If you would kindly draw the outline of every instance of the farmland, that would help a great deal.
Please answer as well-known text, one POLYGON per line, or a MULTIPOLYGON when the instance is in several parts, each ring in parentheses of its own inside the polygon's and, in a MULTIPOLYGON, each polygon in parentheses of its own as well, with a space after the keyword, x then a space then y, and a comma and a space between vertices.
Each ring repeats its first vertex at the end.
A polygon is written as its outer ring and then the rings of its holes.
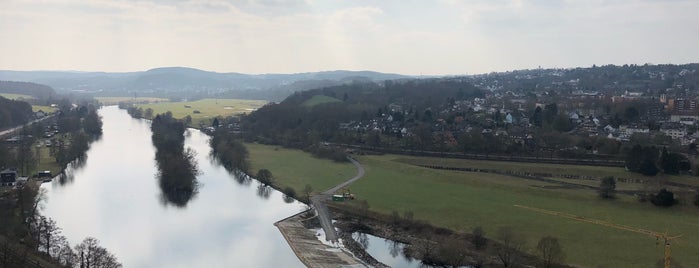
POLYGON ((120 102, 141 103, 151 103, 164 102, 168 102, 169 100, 164 98, 144 97, 135 97, 137 98, 131 97, 97 97, 94 99, 96 99, 103 105, 116 105, 120 102))
POLYGON ((144 104, 138 104, 137 107, 144 110, 151 108, 154 114, 164 113, 168 111, 172 112, 173 117, 181 119, 189 115, 192 119, 192 125, 197 127, 200 123, 209 124, 212 119, 218 116, 222 117, 245 113, 250 113, 268 102, 261 100, 222 99, 203 99, 201 100, 186 102, 167 102, 144 104))

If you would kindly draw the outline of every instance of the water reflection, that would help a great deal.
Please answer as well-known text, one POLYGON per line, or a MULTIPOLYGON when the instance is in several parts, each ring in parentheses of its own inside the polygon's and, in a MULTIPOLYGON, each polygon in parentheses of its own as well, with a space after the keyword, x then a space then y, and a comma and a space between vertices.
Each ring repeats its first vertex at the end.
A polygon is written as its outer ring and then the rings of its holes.
POLYGON ((352 238, 365 248, 368 253, 377 260, 391 267, 400 268, 421 268, 430 267, 421 263, 421 261, 412 259, 405 252, 405 244, 399 242, 381 238, 368 234, 356 232, 352 234, 352 238))
POLYGON ((93 144, 87 153, 88 157, 83 167, 79 169, 69 168, 66 172, 67 181, 72 181, 61 186, 59 180, 41 185, 47 190, 48 201, 43 211, 43 215, 54 218, 71 244, 78 244, 84 237, 92 236, 98 239, 127 267, 303 267, 273 223, 300 211, 304 205, 297 202, 286 204, 280 192, 269 188, 269 202, 257 196, 257 188, 241 186, 251 182, 244 176, 233 176, 221 166, 208 160, 209 149, 207 136, 193 129, 185 142, 185 146, 194 149, 201 173, 196 179, 205 187, 200 187, 197 196, 181 209, 160 205, 160 184, 154 177, 158 175, 148 122, 130 118, 125 112, 113 107, 105 107, 100 112, 104 121, 104 133, 101 140, 93 144))
POLYGON ((257 196, 258 196, 264 199, 269 199, 272 189, 271 187, 265 185, 260 183, 257 188, 257 196))
POLYGON ((283 199, 284 202, 287 203, 292 203, 296 201, 294 198, 286 194, 284 194, 283 199))

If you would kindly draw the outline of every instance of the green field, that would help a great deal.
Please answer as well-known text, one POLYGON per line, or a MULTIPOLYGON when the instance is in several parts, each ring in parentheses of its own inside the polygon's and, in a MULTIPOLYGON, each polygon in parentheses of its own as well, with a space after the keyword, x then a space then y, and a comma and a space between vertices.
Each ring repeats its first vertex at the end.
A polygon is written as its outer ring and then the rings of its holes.
MULTIPOLYGON (((655 267, 655 264, 663 255, 662 242, 659 247, 653 237, 543 214, 515 207, 516 204, 552 210, 663 232, 683 235, 680 242, 673 246, 673 256, 687 268, 699 265, 699 208, 690 205, 675 206, 671 208, 655 208, 651 203, 639 203, 632 196, 622 196, 616 200, 600 200, 594 190, 552 188, 555 184, 486 173, 458 172, 459 171, 434 170, 405 163, 406 156, 359 156, 358 159, 366 169, 366 176, 350 187, 359 199, 367 199, 372 210, 389 215, 392 211, 412 211, 416 218, 426 220, 438 226, 468 232, 477 226, 482 226, 488 234, 493 234, 498 227, 511 226, 529 240, 527 245, 531 251, 540 237, 548 235, 558 237, 562 243, 569 263, 582 267, 655 267)), ((317 178, 329 178, 336 173, 325 170, 326 166, 308 154, 298 151, 274 151, 274 147, 260 145, 249 146, 252 166, 270 168, 276 177, 284 178, 282 174, 295 174, 289 180, 278 179, 279 185, 287 182, 295 188, 310 183, 315 189, 325 189, 331 183, 317 178)), ((577 167, 578 172, 594 171, 597 168, 573 166, 573 167, 556 167, 555 165, 543 165, 549 168, 562 168, 568 170, 577 167)), ((332 181, 341 181, 352 176, 338 176, 332 181)))
POLYGON ((223 117, 237 114, 248 113, 257 109, 267 103, 267 101, 259 100, 225 99, 203 99, 201 100, 186 102, 168 102, 144 104, 138 104, 137 107, 145 110, 149 108, 153 109, 154 114, 164 113, 170 110, 175 118, 183 118, 189 115, 192 119, 192 125, 197 126, 201 123, 206 124, 210 124, 211 120, 219 115, 223 117), (201 113, 194 113, 195 110, 201 113))
POLYGON ((316 95, 311 98, 303 102, 302 105, 307 107, 311 107, 322 104, 330 103, 341 102, 339 99, 323 95, 316 95))
POLYGON ((120 102, 143 103, 147 103, 168 102, 169 100, 164 98, 144 97, 136 97, 138 98, 130 97, 96 97, 95 99, 103 105, 116 105, 120 102))
MULTIPOLYGON (((50 155, 50 148, 44 146, 39 147, 36 148, 40 151, 38 164, 36 170, 37 171, 33 173, 38 173, 39 171, 43 171, 47 170, 51 172, 54 176, 60 173, 61 169, 60 165, 56 162, 56 158, 50 155)), ((40 141, 44 141, 43 139, 40 141)))
POLYGON ((19 99, 23 99, 27 100, 30 99, 34 99, 34 97, 27 95, 20 94, 4 93, 0 93, 0 97, 1 96, 5 98, 15 100, 19 99))
MULTIPOLYGON (((551 174, 554 177, 561 177, 567 175, 579 175, 590 176, 598 179, 607 176, 612 176, 618 178, 634 178, 645 179, 649 178, 636 173, 630 172, 620 167, 589 166, 577 165, 564 165, 558 164, 510 162, 478 160, 428 157, 400 156, 395 161, 408 164, 417 165, 428 165, 463 168, 475 168, 492 170, 551 174)), ((684 175, 673 175, 660 174, 650 178, 659 179, 667 179, 671 181, 695 186, 699 186, 699 177, 684 175)), ((584 184, 590 184, 581 180, 576 181, 584 184)), ((574 179, 569 182, 576 182, 574 179)))
POLYGON ((295 189, 297 194, 301 194, 306 184, 310 184, 313 188, 314 192, 321 192, 330 188, 352 177, 356 174, 356 168, 350 163, 337 163, 330 160, 315 158, 304 152, 299 150, 292 150, 274 146, 246 143, 250 155, 251 169, 252 173, 264 168, 269 169, 272 173, 276 184, 283 186, 289 186, 295 189))
POLYGON ((56 111, 57 109, 57 108, 49 106, 33 105, 32 104, 32 108, 33 112, 44 111, 42 112, 48 113, 52 113, 56 111))

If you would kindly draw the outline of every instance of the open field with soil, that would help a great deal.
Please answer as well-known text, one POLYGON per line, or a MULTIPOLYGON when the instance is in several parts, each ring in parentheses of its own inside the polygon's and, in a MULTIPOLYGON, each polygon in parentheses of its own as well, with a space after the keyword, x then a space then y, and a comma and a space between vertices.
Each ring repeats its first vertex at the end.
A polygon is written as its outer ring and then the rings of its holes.
POLYGON ((182 119, 188 115, 192 118, 192 125, 197 127, 200 123, 209 124, 216 116, 227 116, 252 112, 267 103, 267 101, 261 100, 224 99, 204 99, 200 100, 187 102, 167 102, 144 104, 138 104, 137 107, 145 110, 149 108, 153 109, 154 114, 164 113, 168 111, 172 112, 174 118, 182 119), (200 113, 195 113, 196 110, 200 113))
MULTIPOLYGON (((555 183, 531 180, 497 174, 430 169, 408 164, 405 156, 384 155, 380 156, 359 156, 358 160, 366 170, 366 176, 349 187, 359 200, 367 200, 372 211, 390 215, 392 211, 412 211, 416 219, 425 220, 433 224, 459 231, 470 232, 475 226, 482 226, 490 238, 500 226, 510 226, 527 239, 527 247, 530 252, 542 236, 551 235, 560 239, 567 257, 567 263, 584 267, 653 267, 663 256, 662 240, 658 245, 655 238, 640 234, 549 215, 515 207, 516 204, 568 213, 595 219, 673 234, 682 234, 682 239, 672 247, 673 257, 686 267, 699 266, 699 208, 689 205, 681 205, 669 208, 658 208, 649 203, 638 203, 633 196, 621 196, 615 200, 602 200, 597 197, 595 190, 563 187, 555 183)), ((297 190, 308 182, 317 191, 332 183, 318 178, 337 178, 337 182, 349 176, 343 175, 333 176, 333 172, 325 171, 326 167, 323 162, 302 151, 278 149, 284 153, 276 153, 273 146, 247 145, 254 168, 268 168, 277 176, 281 177, 287 174, 295 174, 292 180, 277 179, 277 183, 283 187, 288 183, 297 190), (324 175, 312 175, 317 172, 328 172, 324 175)), ((563 171, 584 175, 588 172, 604 176, 606 168, 577 166, 544 165, 513 163, 512 168, 532 168, 536 170, 563 171)), ((490 163, 490 168, 506 168, 510 165, 500 163, 490 163)), ((485 168, 488 163, 475 163, 472 165, 485 168)), ((627 171, 621 170, 606 171, 621 174, 627 171)), ((352 172, 351 164, 347 164, 347 172, 352 172)), ((692 197, 680 196, 684 200, 692 197)))

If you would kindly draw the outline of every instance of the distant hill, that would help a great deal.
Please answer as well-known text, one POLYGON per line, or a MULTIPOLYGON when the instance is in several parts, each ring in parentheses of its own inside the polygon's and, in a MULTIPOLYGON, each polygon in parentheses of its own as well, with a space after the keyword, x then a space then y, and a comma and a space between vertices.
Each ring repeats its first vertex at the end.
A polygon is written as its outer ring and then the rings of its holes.
POLYGON ((38 99, 49 99, 56 94, 53 88, 48 86, 34 83, 26 82, 4 81, 0 81, 0 93, 6 93, 28 95, 38 99))
POLYGON ((100 72, 24 71, 0 71, 0 80, 6 80, 25 81, 49 85, 61 93, 86 93, 97 96, 150 96, 180 98, 198 98, 222 96, 251 99, 264 99, 277 101, 282 99, 295 91, 342 84, 357 80, 372 81, 377 81, 406 78, 408 76, 367 71, 334 71, 288 74, 264 74, 256 75, 236 73, 220 73, 182 67, 164 67, 141 72, 112 73, 100 72))

